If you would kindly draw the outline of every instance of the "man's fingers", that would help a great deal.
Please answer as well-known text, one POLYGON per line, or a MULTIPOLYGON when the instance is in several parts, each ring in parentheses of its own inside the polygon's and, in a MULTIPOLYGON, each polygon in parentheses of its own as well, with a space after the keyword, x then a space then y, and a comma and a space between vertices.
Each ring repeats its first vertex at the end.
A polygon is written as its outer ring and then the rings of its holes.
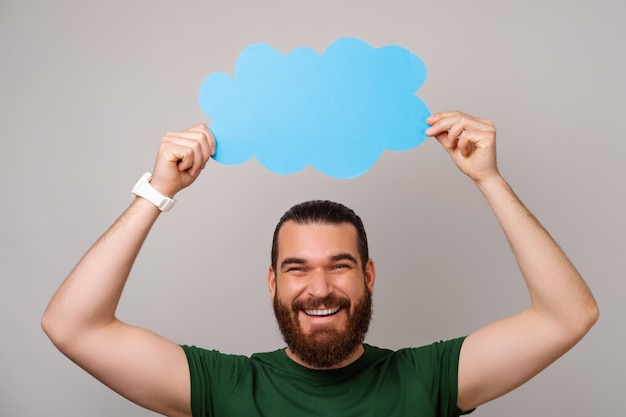
POLYGON ((209 159, 208 145, 202 145, 202 141, 197 139, 199 134, 193 135, 187 134, 182 136, 176 136, 168 135, 163 138, 164 150, 167 153, 164 155, 168 162, 172 163, 176 163, 180 172, 189 171, 189 175, 196 176, 209 159))
POLYGON ((439 143, 443 146, 445 150, 449 152, 449 153, 453 151, 456 146, 456 141, 449 141, 448 133, 447 132, 443 132, 438 134, 434 136, 439 143))
POLYGON ((432 125, 436 123, 442 119, 447 118, 460 114, 460 112, 456 111, 444 111, 446 112, 441 112, 432 114, 432 115, 427 118, 427 122, 432 125))
POLYGON ((464 131, 462 135, 458 136, 457 143, 457 148, 461 153, 462 156, 465 157, 469 156, 475 149, 475 145, 474 141, 477 137, 464 134, 468 131, 464 131))
MULTIPOLYGON (((464 129, 481 130, 488 130, 493 129, 493 123, 487 120, 480 119, 457 111, 450 112, 437 113, 427 118, 427 122, 432 126, 425 131, 430 136, 435 136, 440 133, 445 131, 460 132, 464 129)), ((453 138, 459 137, 451 135, 453 138)))
POLYGON ((452 118, 463 117, 474 120, 478 122, 490 124, 491 123, 489 120, 483 119, 469 115, 465 113, 456 110, 454 111, 448 111, 435 113, 428 117, 426 120, 428 124, 432 125, 444 119, 452 118))
POLYGON ((207 144, 208 156, 214 156, 216 149, 216 142, 214 137, 212 133, 208 127, 204 124, 200 124, 190 128, 186 130, 190 131, 199 132, 204 134, 204 139, 202 145, 207 144))
POLYGON ((495 136, 489 131, 465 129, 460 132, 451 133, 445 132, 439 134, 434 137, 438 140, 450 155, 458 151, 464 158, 470 155, 479 147, 483 147, 488 143, 494 140, 495 136))
POLYGON ((178 165, 180 171, 189 170, 190 175, 195 176, 204 168, 210 157, 214 155, 216 145, 214 137, 208 128, 204 125, 198 125, 184 131, 169 132, 161 139, 165 143, 177 144, 178 148, 171 148, 176 150, 176 156, 180 157, 178 165), (187 152, 184 148, 188 148, 192 153, 187 152))
POLYGON ((210 130, 205 124, 200 124, 185 130, 169 132, 164 136, 167 136, 185 138, 199 141, 203 146, 206 145, 207 155, 213 156, 215 152, 216 144, 215 138, 210 130))

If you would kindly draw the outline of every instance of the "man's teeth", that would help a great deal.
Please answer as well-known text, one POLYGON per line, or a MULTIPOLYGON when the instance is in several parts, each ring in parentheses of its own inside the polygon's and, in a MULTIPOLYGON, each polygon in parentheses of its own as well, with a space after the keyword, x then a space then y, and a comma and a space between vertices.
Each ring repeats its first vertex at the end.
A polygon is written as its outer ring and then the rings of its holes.
POLYGON ((304 310, 307 315, 312 316, 325 316, 332 315, 336 313, 340 310, 340 307, 338 307, 331 309, 311 310, 304 310))

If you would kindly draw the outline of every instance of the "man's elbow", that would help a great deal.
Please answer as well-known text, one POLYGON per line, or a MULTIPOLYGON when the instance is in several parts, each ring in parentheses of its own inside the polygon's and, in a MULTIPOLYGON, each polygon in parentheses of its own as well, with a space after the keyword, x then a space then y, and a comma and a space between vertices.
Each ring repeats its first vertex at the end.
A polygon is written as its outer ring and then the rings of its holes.
POLYGON ((600 314, 599 308, 595 300, 591 300, 586 310, 586 317, 585 326, 586 328, 585 333, 589 331, 595 324, 598 321, 600 314))
POLYGON ((58 329, 57 331, 58 326, 56 326, 55 321, 48 309, 47 309, 42 316, 40 324, 42 329, 49 339, 56 345, 55 341, 58 337, 58 329))
POLYGON ((55 346, 62 352, 66 349, 67 345, 71 342, 72 338, 71 332, 61 319, 48 308, 43 315, 40 323, 43 331, 55 346))
POLYGON ((575 340, 577 341, 581 339, 586 335, 599 319, 599 308, 594 299, 591 297, 587 301, 580 306, 570 329, 570 333, 575 340))

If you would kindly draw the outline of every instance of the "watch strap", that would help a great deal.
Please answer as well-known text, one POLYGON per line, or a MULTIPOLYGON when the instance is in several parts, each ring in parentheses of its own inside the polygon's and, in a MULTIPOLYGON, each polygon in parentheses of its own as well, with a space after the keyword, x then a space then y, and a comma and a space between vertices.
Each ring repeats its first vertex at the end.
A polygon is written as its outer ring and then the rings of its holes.
POLYGON ((150 181, 152 177, 152 173, 147 172, 138 180, 132 190, 133 195, 144 198, 159 208, 159 210, 167 212, 173 207, 176 202, 176 199, 165 196, 160 193, 151 186, 150 181))

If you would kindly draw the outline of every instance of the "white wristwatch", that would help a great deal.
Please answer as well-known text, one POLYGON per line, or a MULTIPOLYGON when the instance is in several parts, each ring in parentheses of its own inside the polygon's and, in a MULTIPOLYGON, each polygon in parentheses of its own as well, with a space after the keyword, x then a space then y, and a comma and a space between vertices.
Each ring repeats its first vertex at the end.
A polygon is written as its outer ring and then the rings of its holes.
POLYGON ((132 194, 136 196, 144 198, 156 206, 162 211, 168 212, 173 207, 176 202, 176 199, 164 196, 157 191, 151 186, 150 181, 152 177, 152 173, 148 172, 141 177, 132 189, 132 194))

